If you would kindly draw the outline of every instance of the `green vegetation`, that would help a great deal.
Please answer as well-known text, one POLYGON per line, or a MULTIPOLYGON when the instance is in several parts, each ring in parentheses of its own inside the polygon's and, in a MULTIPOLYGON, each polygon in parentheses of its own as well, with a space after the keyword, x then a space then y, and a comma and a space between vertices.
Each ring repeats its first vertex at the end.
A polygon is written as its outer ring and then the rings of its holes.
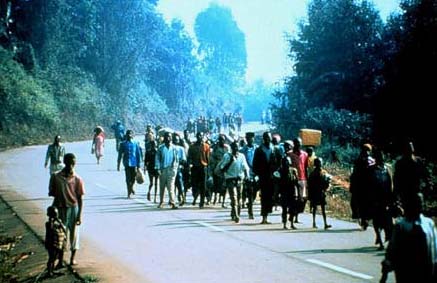
POLYGON ((313 127, 322 130, 331 147, 355 145, 368 141, 395 154, 399 153, 399 144, 407 139, 414 141, 418 153, 425 158, 435 160, 437 156, 437 151, 429 134, 421 125, 425 125, 434 120, 432 116, 434 105, 432 101, 435 88, 433 70, 437 64, 437 44, 434 39, 437 29, 437 6, 433 0, 402 0, 400 6, 401 12, 390 17, 386 24, 382 21, 372 2, 367 0, 313 0, 309 2, 307 18, 301 22, 297 34, 289 37, 290 51, 289 56, 293 60, 295 73, 285 79, 285 89, 276 91, 275 95, 279 101, 275 107, 276 124, 281 132, 296 135, 300 127, 313 127))

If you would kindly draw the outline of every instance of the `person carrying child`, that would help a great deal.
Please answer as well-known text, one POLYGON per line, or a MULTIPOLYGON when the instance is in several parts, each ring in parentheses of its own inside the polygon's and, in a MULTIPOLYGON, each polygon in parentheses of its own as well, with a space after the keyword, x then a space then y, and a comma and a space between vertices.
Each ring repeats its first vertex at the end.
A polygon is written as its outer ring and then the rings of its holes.
POLYGON ((313 217, 313 228, 317 228, 315 220, 316 210, 317 212, 317 206, 321 205, 321 207, 325 230, 331 228, 331 225, 327 224, 325 208, 326 204, 326 190, 329 188, 331 176, 329 175, 327 171, 322 168, 322 159, 317 157, 314 161, 314 169, 310 175, 308 181, 308 189, 310 204, 311 209, 313 217))
POLYGON ((48 220, 45 225, 46 231, 45 242, 45 246, 48 252, 47 272, 49 276, 54 276, 55 262, 58 259, 57 269, 63 267, 63 260, 64 250, 67 244, 66 229, 59 217, 58 209, 54 206, 49 206, 47 209, 48 220))

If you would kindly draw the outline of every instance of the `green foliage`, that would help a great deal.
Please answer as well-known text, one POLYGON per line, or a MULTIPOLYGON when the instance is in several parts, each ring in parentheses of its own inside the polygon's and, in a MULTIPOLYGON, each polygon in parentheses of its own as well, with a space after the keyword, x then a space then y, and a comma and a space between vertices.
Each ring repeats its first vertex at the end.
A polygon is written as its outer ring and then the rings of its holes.
POLYGON ((309 3, 308 14, 308 19, 300 23, 298 36, 290 39, 290 56, 295 62, 296 79, 294 87, 303 92, 312 106, 325 106, 332 105, 337 108, 344 108, 354 110, 364 110, 369 111, 371 107, 369 98, 374 94, 376 79, 378 75, 378 71, 381 67, 381 60, 374 51, 381 43, 382 22, 373 5, 369 1, 341 0, 314 0, 309 3))
POLYGON ((323 135, 332 143, 334 141, 342 146, 349 144, 349 143, 358 147, 362 142, 370 137, 372 121, 368 114, 361 114, 357 112, 352 112, 344 109, 336 110, 333 108, 309 108, 303 115, 304 124, 302 126, 303 128, 318 129, 323 131, 323 135))
POLYGON ((215 93, 231 93, 235 92, 236 88, 241 86, 244 79, 244 75, 247 67, 247 54, 245 44, 245 36, 238 26, 234 19, 230 9, 216 4, 211 4, 207 9, 199 13, 195 21, 195 31, 199 46, 198 52, 203 64, 202 69, 206 76, 210 77, 212 80, 208 82, 208 89, 212 84, 212 90, 215 93))
POLYGON ((413 140, 419 153, 437 160, 437 150, 432 139, 422 125, 427 125, 435 120, 433 113, 435 112, 435 67, 437 63, 437 43, 436 39, 437 29, 437 2, 430 0, 410 0, 401 2, 402 13, 391 18, 387 26, 385 36, 387 40, 385 47, 387 51, 387 58, 383 73, 384 83, 379 93, 375 124, 381 142, 388 143, 399 143, 406 139, 413 140))
POLYGON ((48 92, 43 81, 33 77, 26 72, 21 65, 14 61, 12 53, 0 47, 0 109, 3 109, 0 113, 0 121, 1 125, 0 130, 2 133, 0 140, 0 144, 11 143, 27 143, 45 129, 52 127, 60 121, 56 114, 58 110, 53 94, 48 92), (20 133, 18 140, 12 141, 8 141, 8 134, 20 133))

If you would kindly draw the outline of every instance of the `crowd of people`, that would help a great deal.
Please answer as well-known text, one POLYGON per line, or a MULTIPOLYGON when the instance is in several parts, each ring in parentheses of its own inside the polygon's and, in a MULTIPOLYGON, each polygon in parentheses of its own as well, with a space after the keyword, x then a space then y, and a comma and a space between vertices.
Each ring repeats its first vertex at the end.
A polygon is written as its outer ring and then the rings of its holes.
MULTIPOLYGON (((297 229, 298 217, 305 210, 308 201, 312 219, 312 227, 317 230, 316 219, 317 208, 321 207, 324 229, 332 228, 326 217, 326 193, 329 189, 332 177, 324 167, 322 158, 317 156, 313 147, 305 148, 299 137, 280 143, 280 135, 263 132, 261 145, 255 144, 255 133, 247 132, 243 138, 231 140, 219 130, 215 138, 208 132, 196 131, 194 140, 189 128, 182 133, 157 130, 151 125, 147 125, 143 147, 136 141, 132 130, 124 131, 123 125, 118 120, 112 128, 116 139, 117 163, 118 171, 122 162, 124 167, 128 199, 135 194, 135 180, 141 169, 149 176, 147 200, 152 202, 152 192, 154 188, 153 201, 159 209, 168 206, 172 209, 187 205, 187 194, 192 193, 191 205, 201 208, 219 203, 225 210, 230 202, 230 219, 236 223, 240 222, 242 208, 247 209, 248 219, 256 219, 252 208, 259 199, 261 208, 261 224, 270 224, 269 217, 275 206, 281 206, 283 229, 297 229)), ((372 220, 378 249, 383 250, 388 241, 386 258, 383 263, 383 275, 394 269, 396 276, 406 277, 402 270, 410 261, 403 253, 420 257, 417 262, 424 265, 420 269, 425 281, 435 276, 437 264, 437 240, 434 222, 421 214, 422 186, 428 179, 424 166, 414 154, 413 143, 407 143, 403 155, 396 161, 394 171, 385 162, 383 153, 369 144, 363 144, 360 155, 355 162, 350 179, 352 217, 358 219, 364 231, 372 220), (418 247, 417 255, 413 249, 405 249, 404 245, 410 244, 418 247), (381 231, 385 233, 385 242, 381 238, 381 231)), ((52 220, 58 215, 66 231, 70 231, 71 263, 75 263, 74 256, 78 247, 76 226, 81 223, 83 187, 83 182, 74 172, 75 156, 67 153, 60 143, 60 137, 56 136, 53 144, 48 147, 45 167, 50 160, 52 177, 50 181, 49 194, 54 197, 53 205, 58 211, 47 213, 52 220), (63 158, 65 167, 57 173, 59 162, 63 158)), ((98 163, 103 154, 104 132, 102 127, 96 127, 92 148, 98 163)), ((53 270, 53 253, 50 253, 48 267, 53 270)), ((55 253, 59 259, 63 253, 55 253)))
POLYGON ((225 133, 229 134, 231 136, 235 136, 236 134, 241 132, 241 127, 243 123, 243 115, 240 113, 228 113, 224 112, 221 118, 219 116, 207 118, 204 116, 200 116, 196 119, 189 119, 186 124, 186 129, 190 134, 194 134, 200 132, 207 134, 211 134, 216 133, 216 134, 225 133))

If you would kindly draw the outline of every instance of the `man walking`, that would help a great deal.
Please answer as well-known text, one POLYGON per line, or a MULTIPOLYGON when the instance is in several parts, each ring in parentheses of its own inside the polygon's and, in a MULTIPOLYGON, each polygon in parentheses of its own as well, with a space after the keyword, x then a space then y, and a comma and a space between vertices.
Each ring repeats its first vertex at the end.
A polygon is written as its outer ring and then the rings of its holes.
POLYGON ((164 196, 165 188, 167 188, 169 196, 169 201, 172 209, 176 209, 177 207, 174 200, 175 183, 177 171, 179 166, 178 149, 172 144, 172 140, 170 132, 165 132, 164 137, 164 143, 158 149, 155 159, 155 168, 157 171, 159 176, 160 196, 160 200, 158 208, 163 208, 164 196))
POLYGON ((61 170, 64 166, 62 161, 64 157, 65 153, 65 149, 63 145, 60 144, 61 138, 59 135, 56 135, 54 139, 54 140, 53 144, 49 145, 47 149, 45 163, 44 165, 46 169, 50 160, 50 175, 51 175, 56 172, 61 170))
POLYGON ((117 170, 120 171, 120 164, 122 159, 125 170, 126 181, 127 187, 127 198, 130 198, 131 194, 135 194, 134 187, 135 179, 137 172, 140 168, 142 158, 141 149, 138 142, 133 141, 133 135, 134 135, 132 130, 127 130, 126 135, 126 140, 120 144, 120 148, 118 154, 117 166, 117 170))

